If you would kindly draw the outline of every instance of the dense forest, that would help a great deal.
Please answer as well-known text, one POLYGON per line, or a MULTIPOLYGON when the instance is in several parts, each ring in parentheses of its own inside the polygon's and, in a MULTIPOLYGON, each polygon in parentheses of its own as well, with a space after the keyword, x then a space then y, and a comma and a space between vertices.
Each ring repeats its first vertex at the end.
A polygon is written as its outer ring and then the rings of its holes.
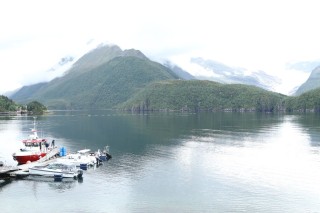
POLYGON ((267 91, 258 87, 239 84, 223 84, 215 82, 194 80, 190 81, 176 80, 172 80, 153 83, 146 88, 138 93, 126 102, 117 107, 128 110, 144 110, 170 110, 193 111, 257 111, 262 112, 285 111, 285 102, 286 96, 276 93, 267 91))
MULTIPOLYGON (((190 111, 194 112, 203 111, 220 111, 257 112, 320 112, 320 89, 316 89, 305 93, 299 96, 288 96, 272 92, 253 86, 237 84, 221 84, 216 82, 193 80, 188 81, 184 80, 165 80, 163 81, 155 82, 142 89, 126 101, 125 101, 110 108, 121 110, 144 111, 190 111)), ((25 109, 23 105, 18 104, 5 96, 0 96, 0 112, 4 112, 15 111, 25 109)), ((27 111, 36 114, 41 114, 47 110, 45 106, 35 100, 27 104, 27 111)))
POLYGON ((320 112, 320 88, 318 88, 302 94, 298 96, 290 96, 286 98, 286 110, 290 112, 300 111, 301 112, 320 112))
POLYGON ((216 82, 206 81, 186 81, 173 80, 169 81, 158 82, 150 85, 145 89, 141 91, 126 102, 117 107, 128 110, 142 111, 151 110, 170 110, 193 111, 246 111, 269 112, 320 112, 320 89, 313 90, 298 96, 286 96, 281 94, 268 91, 257 87, 238 84, 221 84, 216 82))

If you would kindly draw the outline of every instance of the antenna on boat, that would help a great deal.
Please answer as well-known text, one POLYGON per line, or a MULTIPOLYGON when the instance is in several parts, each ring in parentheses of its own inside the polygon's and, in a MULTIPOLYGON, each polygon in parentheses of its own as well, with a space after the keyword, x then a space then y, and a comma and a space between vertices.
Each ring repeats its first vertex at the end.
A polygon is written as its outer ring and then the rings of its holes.
POLYGON ((33 117, 34 120, 33 125, 33 129, 32 130, 33 132, 36 131, 36 117, 33 117))
POLYGON ((36 126, 36 118, 38 117, 33 117, 34 121, 32 131, 33 133, 34 134, 29 136, 34 138, 34 139, 38 138, 36 126))
POLYGON ((33 117, 33 128, 36 129, 36 121, 37 117, 33 117))

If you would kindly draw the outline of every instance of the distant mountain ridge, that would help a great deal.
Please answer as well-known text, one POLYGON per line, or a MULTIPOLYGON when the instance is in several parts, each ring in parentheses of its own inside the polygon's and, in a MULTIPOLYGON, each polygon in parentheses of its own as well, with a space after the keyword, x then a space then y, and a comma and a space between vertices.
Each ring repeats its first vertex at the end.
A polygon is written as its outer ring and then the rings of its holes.
MULTIPOLYGON (((268 85, 272 87, 278 80, 262 71, 251 72, 247 75, 247 70, 240 68, 233 68, 217 62, 200 58, 193 58, 192 62, 213 73, 210 81, 197 79, 186 71, 171 62, 161 64, 150 60, 141 51, 132 49, 124 50, 117 46, 102 45, 97 48, 85 54, 75 62, 70 58, 62 59, 61 66, 72 63, 72 67, 61 76, 49 81, 24 87, 9 97, 21 104, 36 100, 44 104, 50 109, 105 109, 109 108, 139 110, 183 110, 194 111, 203 110, 214 111, 218 110, 229 111, 262 111, 269 112, 285 110, 287 100, 291 101, 290 110, 319 110, 317 103, 311 103, 315 94, 308 95, 308 108, 303 108, 293 99, 287 99, 284 95, 265 90, 264 86, 268 85)), ((312 77, 319 78, 316 70, 312 77)))
POLYGON ((103 45, 101 44, 96 48, 90 51, 84 55, 72 65, 74 66, 67 72, 77 72, 78 74, 84 72, 89 71, 94 68, 99 66, 111 60, 116 57, 130 56, 134 56, 143 59, 148 59, 145 55, 138 50, 131 49, 129 50, 124 50, 123 52, 119 46, 113 45, 103 45))
POLYGON ((191 58, 191 62, 198 65, 208 71, 211 72, 211 76, 196 76, 196 78, 203 80, 209 80, 218 82, 222 83, 235 84, 243 84, 256 86, 268 90, 273 91, 275 86, 279 85, 282 81, 280 79, 274 76, 269 75, 263 71, 259 70, 259 71, 250 72, 248 75, 248 70, 241 68, 237 68, 231 67, 216 61, 210 60, 206 60, 200 57, 195 58, 191 58))
POLYGON ((297 90, 295 94, 296 95, 300 95, 311 90, 315 89, 320 88, 320 66, 318 66, 312 71, 309 77, 306 82, 301 85, 297 90))

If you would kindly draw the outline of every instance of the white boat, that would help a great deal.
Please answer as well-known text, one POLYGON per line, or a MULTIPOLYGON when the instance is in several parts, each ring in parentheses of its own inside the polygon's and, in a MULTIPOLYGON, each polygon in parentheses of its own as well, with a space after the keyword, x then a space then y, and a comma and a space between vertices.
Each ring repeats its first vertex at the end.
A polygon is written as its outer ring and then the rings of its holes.
POLYGON ((99 157, 95 154, 97 153, 92 153, 90 149, 85 149, 77 151, 77 153, 71 153, 58 159, 57 158, 57 162, 65 163, 69 163, 81 168, 83 166, 93 166, 98 163, 99 157))
POLYGON ((29 175, 36 176, 52 177, 53 178, 57 177, 60 178, 74 178, 74 179, 78 178, 82 178, 83 172, 81 169, 77 169, 75 165, 66 163, 56 162, 57 163, 53 163, 43 166, 36 166, 29 168, 29 175))

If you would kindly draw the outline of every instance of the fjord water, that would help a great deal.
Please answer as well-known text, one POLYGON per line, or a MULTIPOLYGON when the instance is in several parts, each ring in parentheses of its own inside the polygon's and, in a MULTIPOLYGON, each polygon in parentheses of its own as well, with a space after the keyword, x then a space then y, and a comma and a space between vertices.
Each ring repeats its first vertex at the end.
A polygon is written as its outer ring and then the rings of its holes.
MULTIPOLYGON (((58 111, 38 118, 38 127, 48 139, 55 139, 57 145, 65 147, 70 152, 85 148, 96 150, 108 145, 113 158, 102 166, 85 171, 83 181, 62 182, 25 180, 0 181, 0 204, 1 212, 175 212, 320 212, 320 117, 316 114, 285 115, 281 114, 231 113, 159 113, 137 114, 108 111, 89 112, 79 111, 66 112, 58 111)), ((10 165, 16 165, 10 156, 20 145, 20 139, 24 138, 32 126, 32 117, 23 116, 0 117, 0 160, 10 165)))

